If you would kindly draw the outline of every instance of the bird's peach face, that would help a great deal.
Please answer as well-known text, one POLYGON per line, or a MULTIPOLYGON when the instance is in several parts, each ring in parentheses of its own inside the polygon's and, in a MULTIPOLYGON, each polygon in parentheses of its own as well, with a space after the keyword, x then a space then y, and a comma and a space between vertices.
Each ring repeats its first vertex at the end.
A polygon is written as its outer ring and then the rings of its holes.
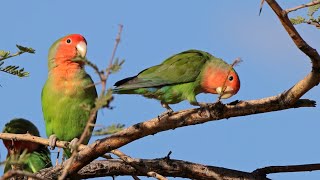
POLYGON ((239 91, 240 87, 240 82, 239 78, 237 74, 233 69, 229 70, 224 70, 211 68, 207 68, 204 73, 203 76, 203 80, 201 84, 201 85, 203 89, 206 93, 219 94, 223 100, 229 98, 234 95, 239 91))

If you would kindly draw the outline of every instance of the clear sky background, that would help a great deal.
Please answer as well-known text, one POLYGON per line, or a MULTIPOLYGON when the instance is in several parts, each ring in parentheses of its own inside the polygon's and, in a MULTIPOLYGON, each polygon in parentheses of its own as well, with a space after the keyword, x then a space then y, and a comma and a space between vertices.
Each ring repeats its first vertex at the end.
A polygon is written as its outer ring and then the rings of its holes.
MULTIPOLYGON (((236 100, 244 100, 257 99, 278 94, 288 89, 310 72, 311 62, 294 44, 271 9, 265 4, 262 15, 258 16, 260 0, 238 1, 185 0, 137 1, 112 0, 108 1, 85 1, 81 0, 63 1, 21 1, 13 0, 1 2, 0 49, 16 51, 15 44, 33 47, 37 54, 27 54, 5 61, 6 64, 18 64, 30 73, 30 77, 21 79, 0 72, 0 128, 12 118, 21 117, 31 120, 39 127, 42 136, 46 138, 40 98, 42 87, 47 77, 47 52, 52 43, 60 37, 73 33, 80 33, 87 39, 88 45, 87 57, 101 67, 107 67, 120 22, 124 26, 123 35, 116 56, 126 60, 121 72, 111 76, 108 83, 109 88, 118 80, 135 74, 148 67, 158 64, 171 55, 190 49, 204 50, 231 63, 236 57, 241 57, 243 61, 236 69, 241 79, 241 88, 237 95, 222 102, 226 103, 236 100)), ((319 107, 314 108, 303 108, 234 118, 171 130, 141 139, 121 148, 124 153, 137 158, 161 158, 172 150, 172 158, 245 171, 251 171, 265 166, 316 163, 320 162, 319 152, 320 148, 319 140, 320 114, 319 107)), ((115 109, 99 111, 97 124, 106 126, 112 123, 122 123, 128 126, 153 118, 164 111, 159 102, 136 95, 115 95, 115 99, 112 103, 115 109)), ((304 25, 296 26, 303 37, 312 47, 320 49, 320 33, 316 28, 304 25)), ((320 171, 269 175, 268 177, 279 180, 320 179, 320 171)), ((316 86, 303 97, 320 102, 320 89, 316 86)), ((197 96, 200 102, 216 102, 217 95, 206 94, 197 96)), ((293 7, 307 1, 279 1, 283 8, 293 7)), ((186 102, 171 106, 175 110, 194 108, 186 102)), ((4 162, 6 154, 4 146, 0 144, 0 160, 4 162)), ((97 83, 98 77, 91 69, 86 68, 97 83)), ((129 176, 118 179, 129 179, 129 176)), ((91 141, 98 138, 94 136, 91 141)))

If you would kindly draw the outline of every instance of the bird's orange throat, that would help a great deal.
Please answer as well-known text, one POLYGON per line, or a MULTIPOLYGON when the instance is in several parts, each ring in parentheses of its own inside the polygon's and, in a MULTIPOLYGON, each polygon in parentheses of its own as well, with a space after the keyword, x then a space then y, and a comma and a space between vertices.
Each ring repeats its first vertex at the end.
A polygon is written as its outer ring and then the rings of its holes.
POLYGON ((83 69, 83 65, 78 63, 69 61, 70 62, 65 62, 53 68, 50 73, 52 77, 54 90, 56 90, 60 92, 65 92, 66 94, 70 94, 74 93, 77 89, 76 87, 78 87, 80 83, 80 80, 78 80, 77 76, 79 72, 83 69))

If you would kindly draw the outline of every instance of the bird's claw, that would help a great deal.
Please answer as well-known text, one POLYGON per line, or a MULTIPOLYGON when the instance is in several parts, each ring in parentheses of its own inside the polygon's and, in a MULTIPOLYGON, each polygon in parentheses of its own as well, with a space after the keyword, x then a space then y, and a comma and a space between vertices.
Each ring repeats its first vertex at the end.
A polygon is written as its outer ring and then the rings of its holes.
POLYGON ((74 138, 69 144, 69 147, 71 151, 72 154, 73 150, 75 150, 78 142, 80 140, 78 138, 74 138))
POLYGON ((159 115, 158 116, 158 120, 159 120, 164 117, 167 116, 173 115, 172 114, 174 111, 171 109, 169 109, 159 115))
POLYGON ((53 135, 50 135, 49 138, 49 146, 51 150, 54 150, 56 145, 57 137, 54 133, 53 135))
POLYGON ((201 115, 204 110, 206 114, 206 118, 207 116, 208 118, 212 116, 211 115, 209 109, 209 104, 203 103, 199 103, 200 107, 199 111, 198 112, 198 113, 201 117, 201 115))

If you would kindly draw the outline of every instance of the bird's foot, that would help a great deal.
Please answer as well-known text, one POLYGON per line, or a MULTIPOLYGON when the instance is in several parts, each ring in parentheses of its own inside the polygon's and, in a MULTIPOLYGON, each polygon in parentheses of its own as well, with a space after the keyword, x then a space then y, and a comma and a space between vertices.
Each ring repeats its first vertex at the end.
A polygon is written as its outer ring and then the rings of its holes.
POLYGON ((166 108, 167 110, 163 113, 159 115, 158 116, 158 120, 159 120, 164 117, 167 116, 169 117, 174 111, 172 110, 168 104, 161 102, 162 107, 166 108))
POLYGON ((158 120, 159 120, 164 117, 166 116, 170 116, 174 111, 171 109, 169 109, 159 115, 158 116, 158 120))
POLYGON ((50 135, 49 138, 49 146, 51 150, 54 150, 56 145, 57 137, 54 133, 53 135, 50 135))
POLYGON ((198 113, 201 117, 202 112, 205 111, 206 117, 210 118, 211 116, 209 109, 209 105, 211 104, 203 103, 198 103, 200 107, 199 111, 198 112, 198 113))
POLYGON ((77 148, 77 144, 79 140, 78 138, 75 138, 70 142, 69 147, 71 151, 72 153, 74 149, 75 150, 77 148))

